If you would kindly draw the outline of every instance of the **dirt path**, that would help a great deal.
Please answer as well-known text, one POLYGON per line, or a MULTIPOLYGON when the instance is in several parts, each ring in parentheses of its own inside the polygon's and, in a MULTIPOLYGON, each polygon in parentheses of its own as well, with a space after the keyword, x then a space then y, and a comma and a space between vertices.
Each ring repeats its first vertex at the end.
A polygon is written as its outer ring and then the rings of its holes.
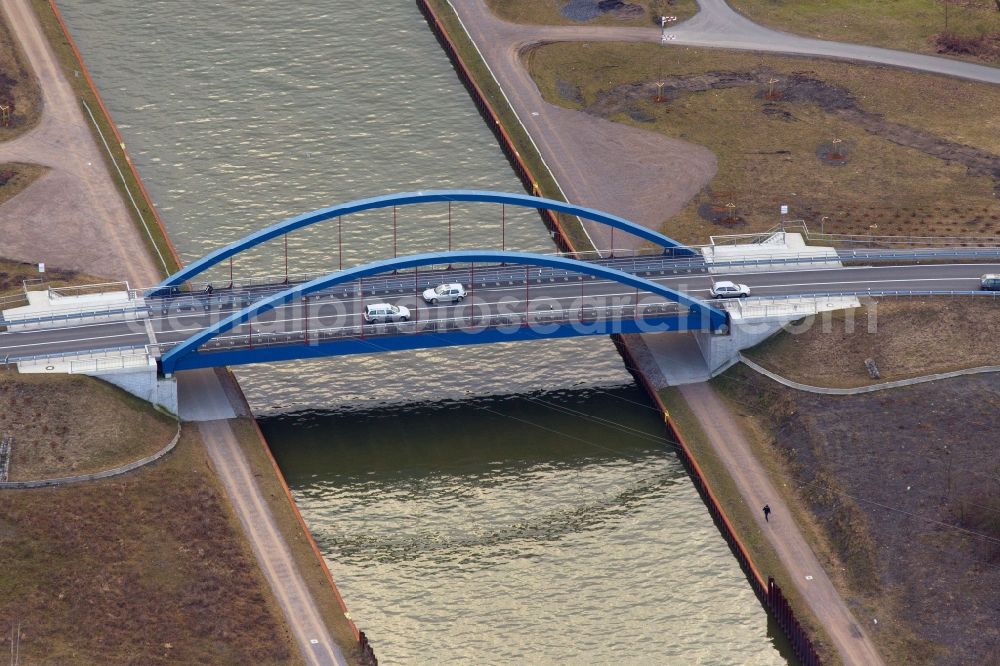
POLYGON ((102 150, 95 142, 80 102, 65 78, 28 0, 3 0, 2 9, 40 84, 43 101, 42 120, 32 131, 0 146, 0 162, 17 161, 44 165, 51 170, 24 191, 0 207, 0 256, 30 262, 40 262, 110 278, 126 279, 136 286, 151 286, 160 280, 156 266, 145 251, 142 237, 105 165, 102 150))
POLYGON ((199 422, 199 429, 216 472, 224 485, 231 504, 238 515, 260 565, 288 621, 307 663, 321 665, 347 663, 341 651, 331 637, 283 539, 254 479, 252 471, 227 420, 199 422))
MULTIPOLYGON (((494 73, 513 107, 536 144, 569 201, 613 213, 652 228, 659 228, 664 220, 680 211, 716 174, 716 160, 712 152, 701 146, 612 122, 581 112, 554 106, 543 100, 533 80, 522 64, 520 54, 526 46, 552 39, 626 39, 648 33, 640 29, 527 26, 501 22, 477 0, 453 0, 453 5, 494 73)), ((610 247, 610 232, 605 225, 586 224, 594 244, 603 249, 610 247)), ((637 238, 620 233, 615 235, 615 246, 620 248, 637 246, 637 238)))
POLYGON ((872 665, 883 663, 872 641, 848 608, 794 522, 790 510, 770 481, 769 476, 755 457, 741 429, 710 385, 704 383, 681 386, 681 392, 747 503, 756 510, 768 503, 773 510, 769 521, 765 523, 762 512, 755 512, 757 523, 785 565, 806 602, 825 627, 844 663, 872 665))

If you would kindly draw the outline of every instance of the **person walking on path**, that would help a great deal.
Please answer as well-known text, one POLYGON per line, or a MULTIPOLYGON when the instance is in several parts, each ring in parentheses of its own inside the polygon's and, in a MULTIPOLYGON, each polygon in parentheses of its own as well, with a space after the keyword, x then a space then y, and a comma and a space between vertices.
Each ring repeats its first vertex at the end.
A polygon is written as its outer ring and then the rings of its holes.
POLYGON ((765 504, 763 508, 764 517, 766 522, 769 522, 769 516, 771 512, 771 507, 767 504, 765 504))

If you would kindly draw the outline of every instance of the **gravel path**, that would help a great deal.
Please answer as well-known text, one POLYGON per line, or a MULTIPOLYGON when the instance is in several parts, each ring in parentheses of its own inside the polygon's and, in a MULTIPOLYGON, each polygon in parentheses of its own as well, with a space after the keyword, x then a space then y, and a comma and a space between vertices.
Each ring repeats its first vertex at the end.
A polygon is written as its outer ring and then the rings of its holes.
POLYGON ((267 505, 254 478, 249 465, 227 420, 199 422, 198 427, 214 467, 225 488, 230 501, 244 528, 260 565, 287 619, 307 664, 338 665, 347 663, 341 651, 330 635, 267 505))
POLYGON ((109 278, 129 280, 133 285, 143 286, 155 284, 161 279, 156 266, 145 251, 143 239, 106 167, 102 151, 95 142, 80 102, 65 78, 28 0, 3 0, 2 10, 20 43, 40 84, 43 100, 42 120, 33 130, 11 141, 0 144, 0 162, 18 161, 46 166, 51 170, 18 195, 0 207, 0 256, 35 263, 39 262, 109 278))
POLYGON ((884 663, 870 638, 848 608, 793 520, 791 511, 771 482, 770 477, 755 456, 742 430, 725 405, 708 383, 681 385, 680 390, 746 502, 754 511, 758 526, 785 565, 806 602, 824 627, 844 663, 872 666, 884 663), (770 521, 765 521, 760 509, 766 504, 772 508, 770 521))
POLYGON ((959 370, 892 381, 857 387, 843 388, 813 386, 793 381, 769 370, 757 363, 741 355, 740 360, 750 368, 774 381, 787 387, 806 392, 829 395, 856 395, 953 378, 966 375, 995 373, 1000 372, 1000 366, 986 366, 959 370))
MULTIPOLYGON (((657 230, 665 219, 679 212, 714 176, 717 168, 714 154, 702 146, 601 119, 581 112, 552 105, 544 101, 530 75, 522 65, 520 53, 528 45, 553 40, 625 40, 645 35, 658 39, 659 31, 616 27, 530 26, 508 23, 497 19, 479 0, 453 0, 453 5, 496 77, 518 116, 537 146, 569 201, 613 213, 657 230)), ((595 244, 602 249, 610 248, 610 232, 607 226, 586 223, 587 230, 595 244)), ((616 248, 636 247, 642 241, 619 232, 614 239, 616 248)))

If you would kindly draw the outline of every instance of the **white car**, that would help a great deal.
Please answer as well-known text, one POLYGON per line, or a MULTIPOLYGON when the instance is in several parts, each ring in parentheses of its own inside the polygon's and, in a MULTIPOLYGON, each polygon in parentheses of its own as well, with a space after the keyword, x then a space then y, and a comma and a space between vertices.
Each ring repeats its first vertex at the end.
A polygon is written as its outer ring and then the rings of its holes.
POLYGON ((730 281, 719 281, 714 283, 710 291, 712 298, 744 298, 750 295, 750 289, 747 285, 734 283, 730 281))
POLYGON ((364 317, 365 321, 372 323, 380 323, 400 321, 407 321, 410 317, 410 310, 404 306, 398 306, 385 303, 380 303, 376 304, 370 304, 365 306, 364 317))
POLYGON ((456 283, 449 283, 447 284, 442 284, 432 289, 425 290, 422 294, 423 299, 429 303, 435 305, 441 302, 461 302, 467 294, 462 284, 456 283))

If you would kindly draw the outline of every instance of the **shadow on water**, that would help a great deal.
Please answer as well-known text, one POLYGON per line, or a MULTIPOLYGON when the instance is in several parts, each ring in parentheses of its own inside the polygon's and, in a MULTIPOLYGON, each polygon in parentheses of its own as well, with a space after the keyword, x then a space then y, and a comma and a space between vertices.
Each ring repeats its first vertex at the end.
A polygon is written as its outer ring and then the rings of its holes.
POLYGON ((305 411, 261 418, 260 422, 281 467, 293 486, 325 481, 348 483, 353 479, 416 477, 432 474, 477 475, 540 465, 571 467, 611 460, 638 460, 652 455, 662 456, 666 446, 661 419, 642 391, 634 385, 598 389, 594 388, 390 406, 370 411, 305 411))

